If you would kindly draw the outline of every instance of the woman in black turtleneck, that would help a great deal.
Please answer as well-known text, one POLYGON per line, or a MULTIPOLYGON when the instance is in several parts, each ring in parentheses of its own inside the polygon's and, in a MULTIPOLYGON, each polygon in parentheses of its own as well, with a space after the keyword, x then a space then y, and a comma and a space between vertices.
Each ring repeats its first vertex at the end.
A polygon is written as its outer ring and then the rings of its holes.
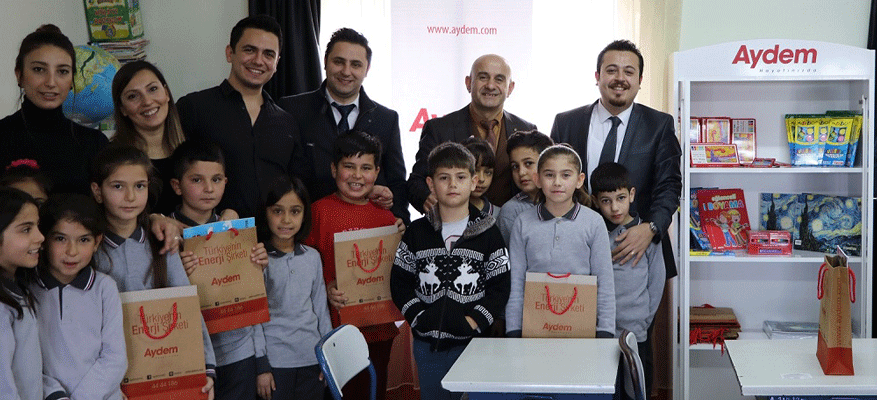
POLYGON ((34 32, 26 36, 22 42, 15 64, 15 74, 23 96, 21 110, 0 120, 0 169, 19 159, 34 159, 53 184, 54 192, 74 192, 90 195, 89 182, 89 166, 94 155, 108 143, 106 136, 100 131, 76 124, 63 115, 61 107, 72 87, 75 68, 75 51, 71 42, 56 26, 49 24, 40 27, 34 32))

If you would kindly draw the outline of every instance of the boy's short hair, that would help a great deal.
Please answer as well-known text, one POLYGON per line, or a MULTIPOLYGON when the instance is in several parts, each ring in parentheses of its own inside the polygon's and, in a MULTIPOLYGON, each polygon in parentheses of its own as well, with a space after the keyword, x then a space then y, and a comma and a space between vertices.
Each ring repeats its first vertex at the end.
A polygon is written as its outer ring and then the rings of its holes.
POLYGON ((187 171, 191 168, 194 163, 199 161, 206 162, 214 162, 220 164, 225 170, 225 160, 222 151, 215 143, 194 141, 190 140, 182 143, 175 149, 171 156, 173 165, 173 178, 181 180, 187 171))
POLYGON ((599 165, 591 174, 590 181, 591 192, 595 197, 604 192, 611 192, 623 189, 631 189, 632 187, 630 183, 628 170, 621 164, 614 162, 608 162, 599 165))
POLYGON ((472 153, 468 150, 462 144, 454 142, 444 142, 435 147, 429 154, 428 159, 428 175, 433 178, 438 168, 459 168, 468 170, 473 176, 475 173, 475 158, 472 153))
POLYGON ((508 138, 506 149, 509 155, 515 148, 525 147, 533 150, 537 153, 540 153, 549 147, 555 144, 550 137, 536 130, 532 130, 528 131, 517 131, 508 138))
POLYGON ((488 142, 480 138, 472 136, 463 141, 463 145, 470 151, 475 158, 476 162, 476 167, 486 167, 491 169, 495 169, 496 163, 496 158, 493 151, 488 142))
POLYGON ((349 131, 349 132, 338 136, 333 145, 333 164, 337 165, 343 158, 365 155, 374 155, 374 165, 378 167, 381 163, 382 144, 380 140, 376 137, 362 131, 349 131))

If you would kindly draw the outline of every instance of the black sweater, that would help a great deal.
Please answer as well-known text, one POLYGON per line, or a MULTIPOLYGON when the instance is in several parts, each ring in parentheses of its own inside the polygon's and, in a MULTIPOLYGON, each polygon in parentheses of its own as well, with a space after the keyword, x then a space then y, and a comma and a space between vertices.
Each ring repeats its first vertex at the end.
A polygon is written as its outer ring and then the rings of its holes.
POLYGON ((5 168, 13 161, 21 159, 34 159, 53 184, 53 192, 60 193, 74 192, 90 195, 89 170, 92 159, 108 142, 107 137, 99 130, 88 128, 73 122, 65 117, 61 109, 42 110, 25 98, 21 110, 0 120, 0 168, 5 168))
POLYGON ((398 249, 391 274, 391 291, 393 300, 411 326, 416 337, 431 343, 433 349, 443 349, 467 343, 472 336, 486 336, 495 319, 502 314, 509 296, 510 288, 510 274, 508 254, 505 244, 493 217, 470 205, 470 217, 462 236, 448 252, 442 234, 442 222, 434 211, 413 222, 406 230, 398 249), (477 323, 478 330, 473 330, 466 320, 467 315, 477 323))

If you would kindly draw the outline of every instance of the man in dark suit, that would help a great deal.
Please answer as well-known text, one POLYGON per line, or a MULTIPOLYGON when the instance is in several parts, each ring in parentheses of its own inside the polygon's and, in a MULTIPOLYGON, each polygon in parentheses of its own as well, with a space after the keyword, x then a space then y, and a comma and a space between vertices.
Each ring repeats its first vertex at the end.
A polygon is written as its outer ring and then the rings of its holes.
POLYGON ((310 164, 314 174, 302 178, 313 201, 337 191, 330 169, 334 138, 351 130, 361 131, 378 138, 382 145, 381 163, 376 185, 371 197, 380 204, 389 205, 388 199, 392 199, 391 212, 407 224, 409 219, 406 173, 401 147, 398 113, 370 100, 361 85, 369 70, 372 52, 365 37, 353 29, 341 28, 333 34, 327 45, 324 61, 326 74, 326 79, 316 91, 282 98, 277 104, 295 118, 304 145, 305 159, 310 164))
POLYGON ((500 206, 512 197, 517 191, 511 179, 511 172, 506 146, 507 138, 515 132, 535 130, 536 126, 510 113, 503 110, 504 102, 514 89, 514 82, 511 78, 511 71, 505 59, 497 55, 489 54, 480 57, 474 62, 469 76, 465 77, 465 84, 472 97, 470 104, 459 110, 439 118, 429 120, 424 124, 415 163, 408 181, 409 198, 412 205, 420 212, 425 212, 431 209, 436 203, 435 195, 431 193, 425 182, 428 173, 427 160, 429 154, 438 144, 448 141, 461 143, 466 139, 473 136, 486 140, 492 147, 496 156, 496 164, 492 183, 486 194, 487 198, 492 204, 500 206))
MULTIPOLYGON (((615 161, 627 167, 632 186, 636 188, 635 209, 643 222, 618 236, 619 244, 612 253, 613 261, 623 264, 633 260, 629 267, 638 264, 650 242, 662 241, 667 280, 678 274, 667 230, 679 205, 682 186, 680 165, 681 149, 675 134, 673 116, 633 102, 642 81, 644 60, 641 53, 631 41, 619 40, 611 43, 599 53, 595 75, 601 98, 592 104, 557 114, 550 136, 557 143, 568 143, 579 153, 586 167, 588 176, 602 162, 615 161)), ((645 364, 647 388, 651 390, 652 370, 651 350, 639 352, 645 364)), ((641 348, 651 349, 652 329, 648 329, 648 338, 641 348)))

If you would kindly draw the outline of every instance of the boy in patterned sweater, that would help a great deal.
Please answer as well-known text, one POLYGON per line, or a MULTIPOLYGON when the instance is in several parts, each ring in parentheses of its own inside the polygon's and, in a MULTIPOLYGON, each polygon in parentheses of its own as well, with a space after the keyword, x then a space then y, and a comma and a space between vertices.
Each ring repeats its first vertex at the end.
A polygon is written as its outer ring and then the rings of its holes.
POLYGON ((391 275, 391 287, 393 300, 411 326, 414 333, 413 351, 418 368, 423 399, 458 398, 442 388, 440 382, 473 336, 486 336, 496 317, 501 314, 509 297, 510 281, 508 253, 494 218, 469 204, 470 195, 476 184, 474 156, 460 144, 448 142, 436 147, 428 157, 429 175, 425 180, 439 202, 426 216, 413 222, 406 231, 399 246, 391 275))

